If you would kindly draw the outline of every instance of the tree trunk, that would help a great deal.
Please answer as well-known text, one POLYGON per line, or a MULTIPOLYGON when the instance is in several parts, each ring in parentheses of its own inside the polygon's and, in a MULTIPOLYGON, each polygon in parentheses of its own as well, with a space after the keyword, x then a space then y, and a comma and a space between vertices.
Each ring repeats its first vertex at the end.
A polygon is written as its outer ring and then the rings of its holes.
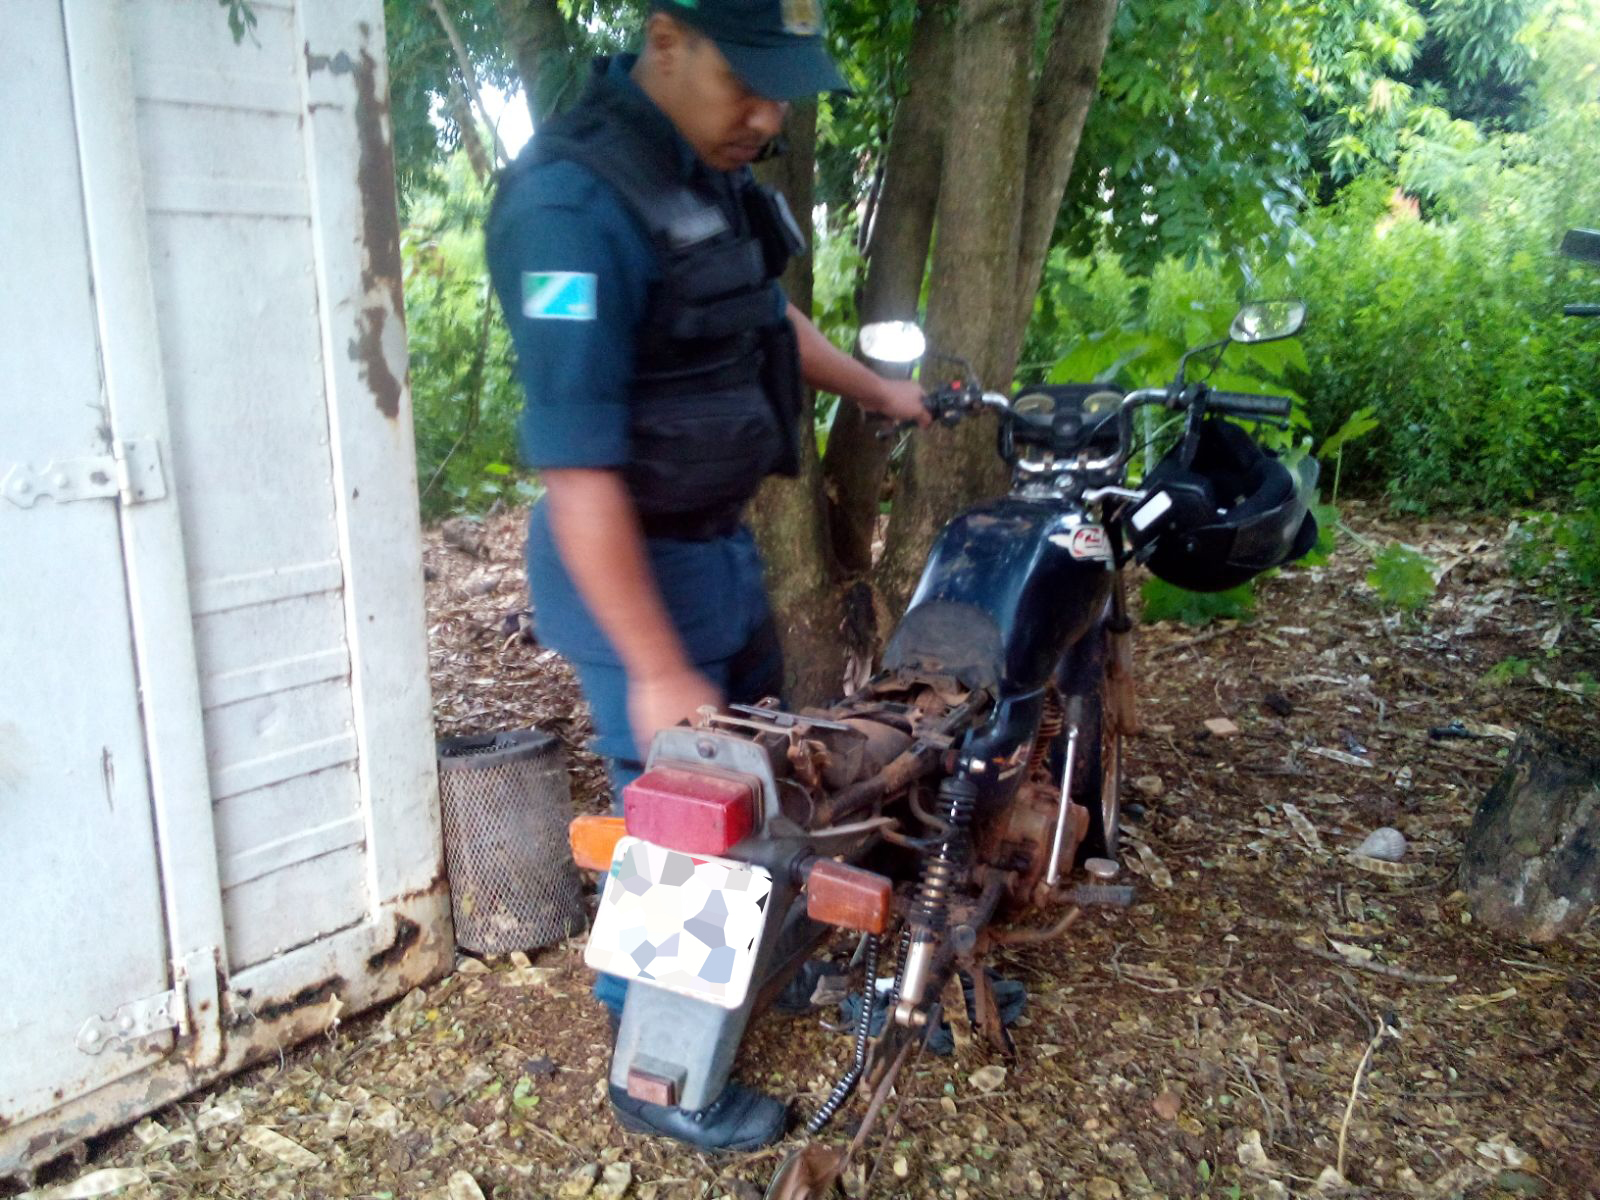
MULTIPOLYGON (((828 540, 819 461, 813 429, 814 397, 808 393, 801 420, 801 476, 796 479, 768 479, 750 507, 749 518, 766 562, 768 585, 784 649, 786 695, 792 705, 817 704, 838 697, 847 651, 840 638, 842 612, 828 540)), ((817 105, 809 103, 796 106, 788 121, 789 150, 785 156, 759 168, 763 181, 783 190, 794 213, 808 218, 813 206, 817 105)), ((809 313, 812 304, 813 260, 809 253, 792 261, 784 280, 785 291, 798 309, 809 313)))
MULTIPOLYGON (((1037 85, 1029 79, 1038 11, 1025 0, 961 0, 951 92, 962 101, 951 113, 944 155, 928 319, 931 345, 968 358, 985 386, 1000 391, 1009 386, 1096 83, 1119 0, 1062 0, 1037 85)), ((897 610, 909 596, 928 546, 941 525, 961 507, 1004 487, 1004 472, 993 452, 993 428, 977 419, 948 434, 916 439, 901 479, 878 585, 887 602, 897 610)))
POLYGON ((554 97, 539 87, 545 64, 551 57, 569 54, 573 41, 556 0, 495 0, 496 11, 523 84, 523 91, 535 128, 554 106, 554 97))
POLYGON ((475 113, 462 88, 452 79, 450 98, 450 114, 460 133, 462 148, 466 153, 475 175, 480 184, 488 180, 494 169, 479 133, 475 113))
MULTIPOLYGON (((1028 0, 961 0, 957 20, 955 60, 949 91, 961 100, 951 113, 945 147, 930 288, 928 331, 932 347, 966 357, 987 388, 1005 389, 1015 368, 1018 260, 1031 94, 1029 71, 1036 27, 1037 7, 1028 0)), ((900 611, 917 578, 924 554, 938 528, 960 507, 1004 487, 1003 469, 993 453, 993 428, 988 422, 974 419, 951 431, 938 430, 912 440, 897 491, 885 553, 877 575, 880 589, 892 611, 900 611)))
MULTIPOLYGON (((861 322, 916 318, 938 200, 944 137, 950 107, 948 82, 953 40, 953 20, 946 0, 922 0, 907 62, 907 90, 897 106, 885 156, 884 179, 877 201, 866 252, 868 267, 859 309, 861 322)), ((852 576, 870 571, 872 542, 878 515, 878 501, 892 443, 879 439, 858 407, 842 403, 831 428, 824 464, 830 531, 839 568, 852 576)))
POLYGON ((1600 757, 1585 755, 1537 733, 1527 733, 1515 745, 1503 773, 1480 805, 1468 834, 1460 878, 1476 919, 1498 932, 1537 943, 1547 943, 1582 926, 1600 896, 1600 757))
MULTIPOLYGON (((504 165, 508 160, 494 123, 484 105, 475 69, 459 33, 442 0, 430 0, 431 6, 444 32, 456 58, 458 69, 464 82, 466 95, 481 117, 493 150, 496 166, 504 165)), ((464 135, 470 126, 463 126, 464 135)))
POLYGON ((1047 253, 1093 99, 1120 0, 1061 0, 1031 116, 1028 146, 1028 172, 1023 211, 1017 282, 1018 309, 1015 317, 1018 347, 1031 315, 1047 253))

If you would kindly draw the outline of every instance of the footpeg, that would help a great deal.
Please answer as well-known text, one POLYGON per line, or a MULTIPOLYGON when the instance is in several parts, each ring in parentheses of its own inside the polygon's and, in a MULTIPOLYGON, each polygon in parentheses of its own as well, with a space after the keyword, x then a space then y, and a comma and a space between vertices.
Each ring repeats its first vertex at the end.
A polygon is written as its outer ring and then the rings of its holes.
POLYGON ((1129 908, 1135 903, 1136 889, 1131 885, 1118 885, 1098 884, 1096 885, 1078 885, 1067 895, 1071 903, 1079 907, 1106 907, 1129 908))

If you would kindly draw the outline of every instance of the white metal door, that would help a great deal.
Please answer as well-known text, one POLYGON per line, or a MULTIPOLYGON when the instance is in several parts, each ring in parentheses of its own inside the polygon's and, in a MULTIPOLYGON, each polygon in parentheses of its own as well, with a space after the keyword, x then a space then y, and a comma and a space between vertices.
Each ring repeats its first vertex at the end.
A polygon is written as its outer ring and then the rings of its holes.
POLYGON ((0 1126, 20 1121, 144 1067, 172 1046, 171 1031, 131 1042, 120 1040, 116 1017, 148 1026, 152 1014, 125 1005, 165 994, 171 981, 120 529, 112 430, 102 380, 62 13, 53 5, 26 3, 11 8, 0 47, 0 82, 0 105, 14 134, 0 138, 0 180, 32 192, 28 219, 0 222, 0 500, 0 829, 7 864, 0 874, 0 909, 7 921, 0 966, 0 1126))
POLYGON ((0 1174, 45 1161, 74 1144, 447 970, 453 953, 441 859, 386 94, 381 0, 258 0, 256 36, 235 44, 217 7, 186 0, 26 0, 6 6, 0 65, 0 527, 0 909, 9 923, 0 968, 0 1174))

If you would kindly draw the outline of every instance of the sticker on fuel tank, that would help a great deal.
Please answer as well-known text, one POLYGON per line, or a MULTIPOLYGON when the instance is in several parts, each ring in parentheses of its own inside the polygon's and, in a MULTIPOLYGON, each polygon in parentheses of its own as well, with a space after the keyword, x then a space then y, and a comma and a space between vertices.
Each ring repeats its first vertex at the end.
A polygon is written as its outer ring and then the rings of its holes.
POLYGON ((1070 531, 1050 535, 1048 540, 1053 544, 1067 550, 1074 559, 1112 562, 1112 555, 1110 545, 1104 529, 1096 525, 1086 525, 1070 531))

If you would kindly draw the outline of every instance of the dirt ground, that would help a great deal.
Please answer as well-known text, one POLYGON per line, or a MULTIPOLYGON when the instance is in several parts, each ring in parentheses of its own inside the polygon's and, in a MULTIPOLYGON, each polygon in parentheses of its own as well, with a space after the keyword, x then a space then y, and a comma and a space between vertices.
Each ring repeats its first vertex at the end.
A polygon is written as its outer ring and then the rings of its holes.
MULTIPOLYGON (((1137 660, 1145 733, 1129 746, 1130 799, 1141 806, 1125 858, 1140 887, 1131 911, 1094 911, 1062 941, 1005 952, 999 969, 1028 988, 1015 1061, 1006 1067, 961 1028, 954 1057, 919 1059, 872 1195, 946 1198, 1263 1196, 1600 1197, 1600 923, 1543 949, 1498 939, 1471 921, 1453 877, 1474 807, 1497 776, 1514 732, 1528 726, 1592 737, 1600 663, 1600 623, 1510 572, 1505 519, 1411 522, 1353 505, 1334 561, 1264 581, 1255 619, 1196 631, 1170 624, 1141 628, 1137 660), (1419 547, 1446 570, 1434 601, 1419 618, 1384 615, 1365 580, 1374 548, 1396 538, 1419 547), (1381 825, 1397 827, 1410 843, 1397 877, 1358 869, 1347 853, 1381 825), (1328 1182, 1342 1143, 1346 1188, 1328 1182), (1430 736, 1459 720, 1474 737, 1430 736), (1204 724, 1220 717, 1236 728, 1219 736, 1204 724)), ((476 1197, 759 1197, 781 1157, 802 1141, 726 1159, 619 1132, 605 1104, 606 1030, 576 939, 529 957, 461 962, 451 977, 104 1140, 81 1171, 38 1195, 198 1196, 472 1200, 476 1197)), ((567 742, 579 809, 604 806, 604 773, 582 749, 587 723, 568 668, 519 634, 521 513, 431 529, 426 551, 434 687, 440 734, 543 726, 567 742)), ((760 1019, 741 1058, 741 1077, 791 1099, 802 1120, 826 1094, 849 1054, 837 1011, 760 1019)), ((829 1131, 841 1140, 860 1116, 859 1101, 829 1131)))

